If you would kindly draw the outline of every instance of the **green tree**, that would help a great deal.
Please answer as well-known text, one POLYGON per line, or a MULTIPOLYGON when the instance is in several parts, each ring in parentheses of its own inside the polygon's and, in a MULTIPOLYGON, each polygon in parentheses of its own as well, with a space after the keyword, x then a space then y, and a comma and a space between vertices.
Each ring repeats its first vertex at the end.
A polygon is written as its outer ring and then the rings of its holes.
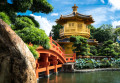
POLYGON ((101 52, 99 55, 104 56, 109 56, 116 57, 118 55, 115 51, 113 44, 113 41, 111 40, 107 40, 109 41, 105 41, 101 49, 100 48, 101 52))
POLYGON ((113 46, 116 53, 117 51, 119 57, 120 55, 120 44, 118 42, 114 42, 116 43, 113 43, 113 46))
POLYGON ((79 55, 86 56, 84 55, 89 55, 90 54, 89 51, 90 51, 89 46, 87 43, 87 38, 86 38, 79 36, 71 36, 70 38, 70 42, 73 42, 73 47, 76 49, 73 49, 74 53, 75 51, 77 56, 79 55))
POLYGON ((16 20, 16 22, 14 24, 14 28, 12 29, 17 30, 18 30, 22 29, 26 27, 32 27, 30 26, 38 27, 39 29, 38 25, 36 26, 33 20, 28 17, 22 16, 21 17, 17 17, 16 20))
POLYGON ((22 38, 24 42, 29 43, 31 42, 32 44, 39 45, 43 46, 45 49, 49 49, 50 48, 49 39, 47 35, 45 34, 44 30, 33 27, 27 27, 25 28, 21 29, 23 30, 17 30, 16 33, 22 38))
POLYGON ((114 31, 114 41, 116 41, 117 37, 120 36, 120 28, 116 28, 114 31))
POLYGON ((113 36, 112 27, 111 25, 102 25, 102 26, 96 29, 93 35, 94 39, 96 39, 96 40, 100 42, 98 43, 103 43, 104 41, 113 40, 113 36))
POLYGON ((93 39, 94 38, 94 34, 96 30, 96 28, 92 25, 88 25, 88 27, 90 30, 90 39, 93 39))
POLYGON ((9 11, 18 12, 27 12, 25 11, 29 10, 33 12, 37 12, 48 13, 52 11, 53 9, 52 5, 51 5, 46 1, 48 0, 21 0, 23 1, 19 0, 11 0, 11 3, 8 3, 7 0, 1 0, 0 3, 1 3, 0 6, 0 11, 4 11, 8 12, 8 10, 9 8, 9 11))
POLYGON ((90 46, 90 53, 92 53, 92 55, 96 56, 97 54, 97 50, 95 46, 90 46))
POLYGON ((60 39, 59 32, 59 30, 63 28, 64 27, 59 24, 52 26, 52 31, 51 29, 52 33, 52 36, 54 40, 60 39))

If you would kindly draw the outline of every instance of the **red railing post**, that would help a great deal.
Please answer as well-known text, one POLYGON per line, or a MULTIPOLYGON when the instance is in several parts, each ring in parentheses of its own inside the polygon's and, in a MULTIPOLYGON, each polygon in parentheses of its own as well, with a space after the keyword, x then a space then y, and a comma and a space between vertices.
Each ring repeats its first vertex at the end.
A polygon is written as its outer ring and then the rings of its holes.
POLYGON ((48 37, 50 38, 50 43, 52 43, 52 36, 48 37))

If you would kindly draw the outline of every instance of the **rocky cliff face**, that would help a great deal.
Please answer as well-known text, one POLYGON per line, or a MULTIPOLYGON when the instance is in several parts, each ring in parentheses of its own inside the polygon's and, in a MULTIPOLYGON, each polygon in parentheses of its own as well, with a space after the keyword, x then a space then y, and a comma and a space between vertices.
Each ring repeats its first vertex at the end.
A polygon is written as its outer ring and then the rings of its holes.
POLYGON ((22 40, 7 24, 0 19, 0 83, 36 83, 36 79, 35 68, 36 64, 35 66, 35 60, 32 54, 29 50, 25 43, 22 40))

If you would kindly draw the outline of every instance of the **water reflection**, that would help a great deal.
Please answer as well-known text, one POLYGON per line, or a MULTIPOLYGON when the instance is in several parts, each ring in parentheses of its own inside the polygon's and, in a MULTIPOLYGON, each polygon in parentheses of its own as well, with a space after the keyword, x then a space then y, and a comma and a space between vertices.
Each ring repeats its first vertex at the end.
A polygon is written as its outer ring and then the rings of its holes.
POLYGON ((60 73, 57 75, 52 75, 48 78, 41 78, 39 81, 39 83, 120 83, 120 71, 99 71, 101 72, 96 72, 82 73, 60 73))

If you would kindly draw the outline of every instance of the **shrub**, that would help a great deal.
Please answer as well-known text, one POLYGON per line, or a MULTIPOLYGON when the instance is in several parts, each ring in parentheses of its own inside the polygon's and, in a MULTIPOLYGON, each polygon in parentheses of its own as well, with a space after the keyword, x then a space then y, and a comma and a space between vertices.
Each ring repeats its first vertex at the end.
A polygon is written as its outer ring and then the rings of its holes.
POLYGON ((0 18, 9 25, 11 24, 10 18, 9 17, 6 13, 2 12, 0 12, 0 18))
POLYGON ((27 45, 27 46, 33 55, 35 59, 38 59, 39 55, 39 54, 36 50, 37 46, 35 45, 36 46, 31 46, 27 45))
POLYGON ((17 30, 16 33, 22 38, 24 42, 29 43, 31 42, 32 44, 39 45, 43 46, 45 49, 49 49, 50 47, 49 41, 49 37, 46 35, 44 30, 32 27, 27 27, 21 30, 17 30))

